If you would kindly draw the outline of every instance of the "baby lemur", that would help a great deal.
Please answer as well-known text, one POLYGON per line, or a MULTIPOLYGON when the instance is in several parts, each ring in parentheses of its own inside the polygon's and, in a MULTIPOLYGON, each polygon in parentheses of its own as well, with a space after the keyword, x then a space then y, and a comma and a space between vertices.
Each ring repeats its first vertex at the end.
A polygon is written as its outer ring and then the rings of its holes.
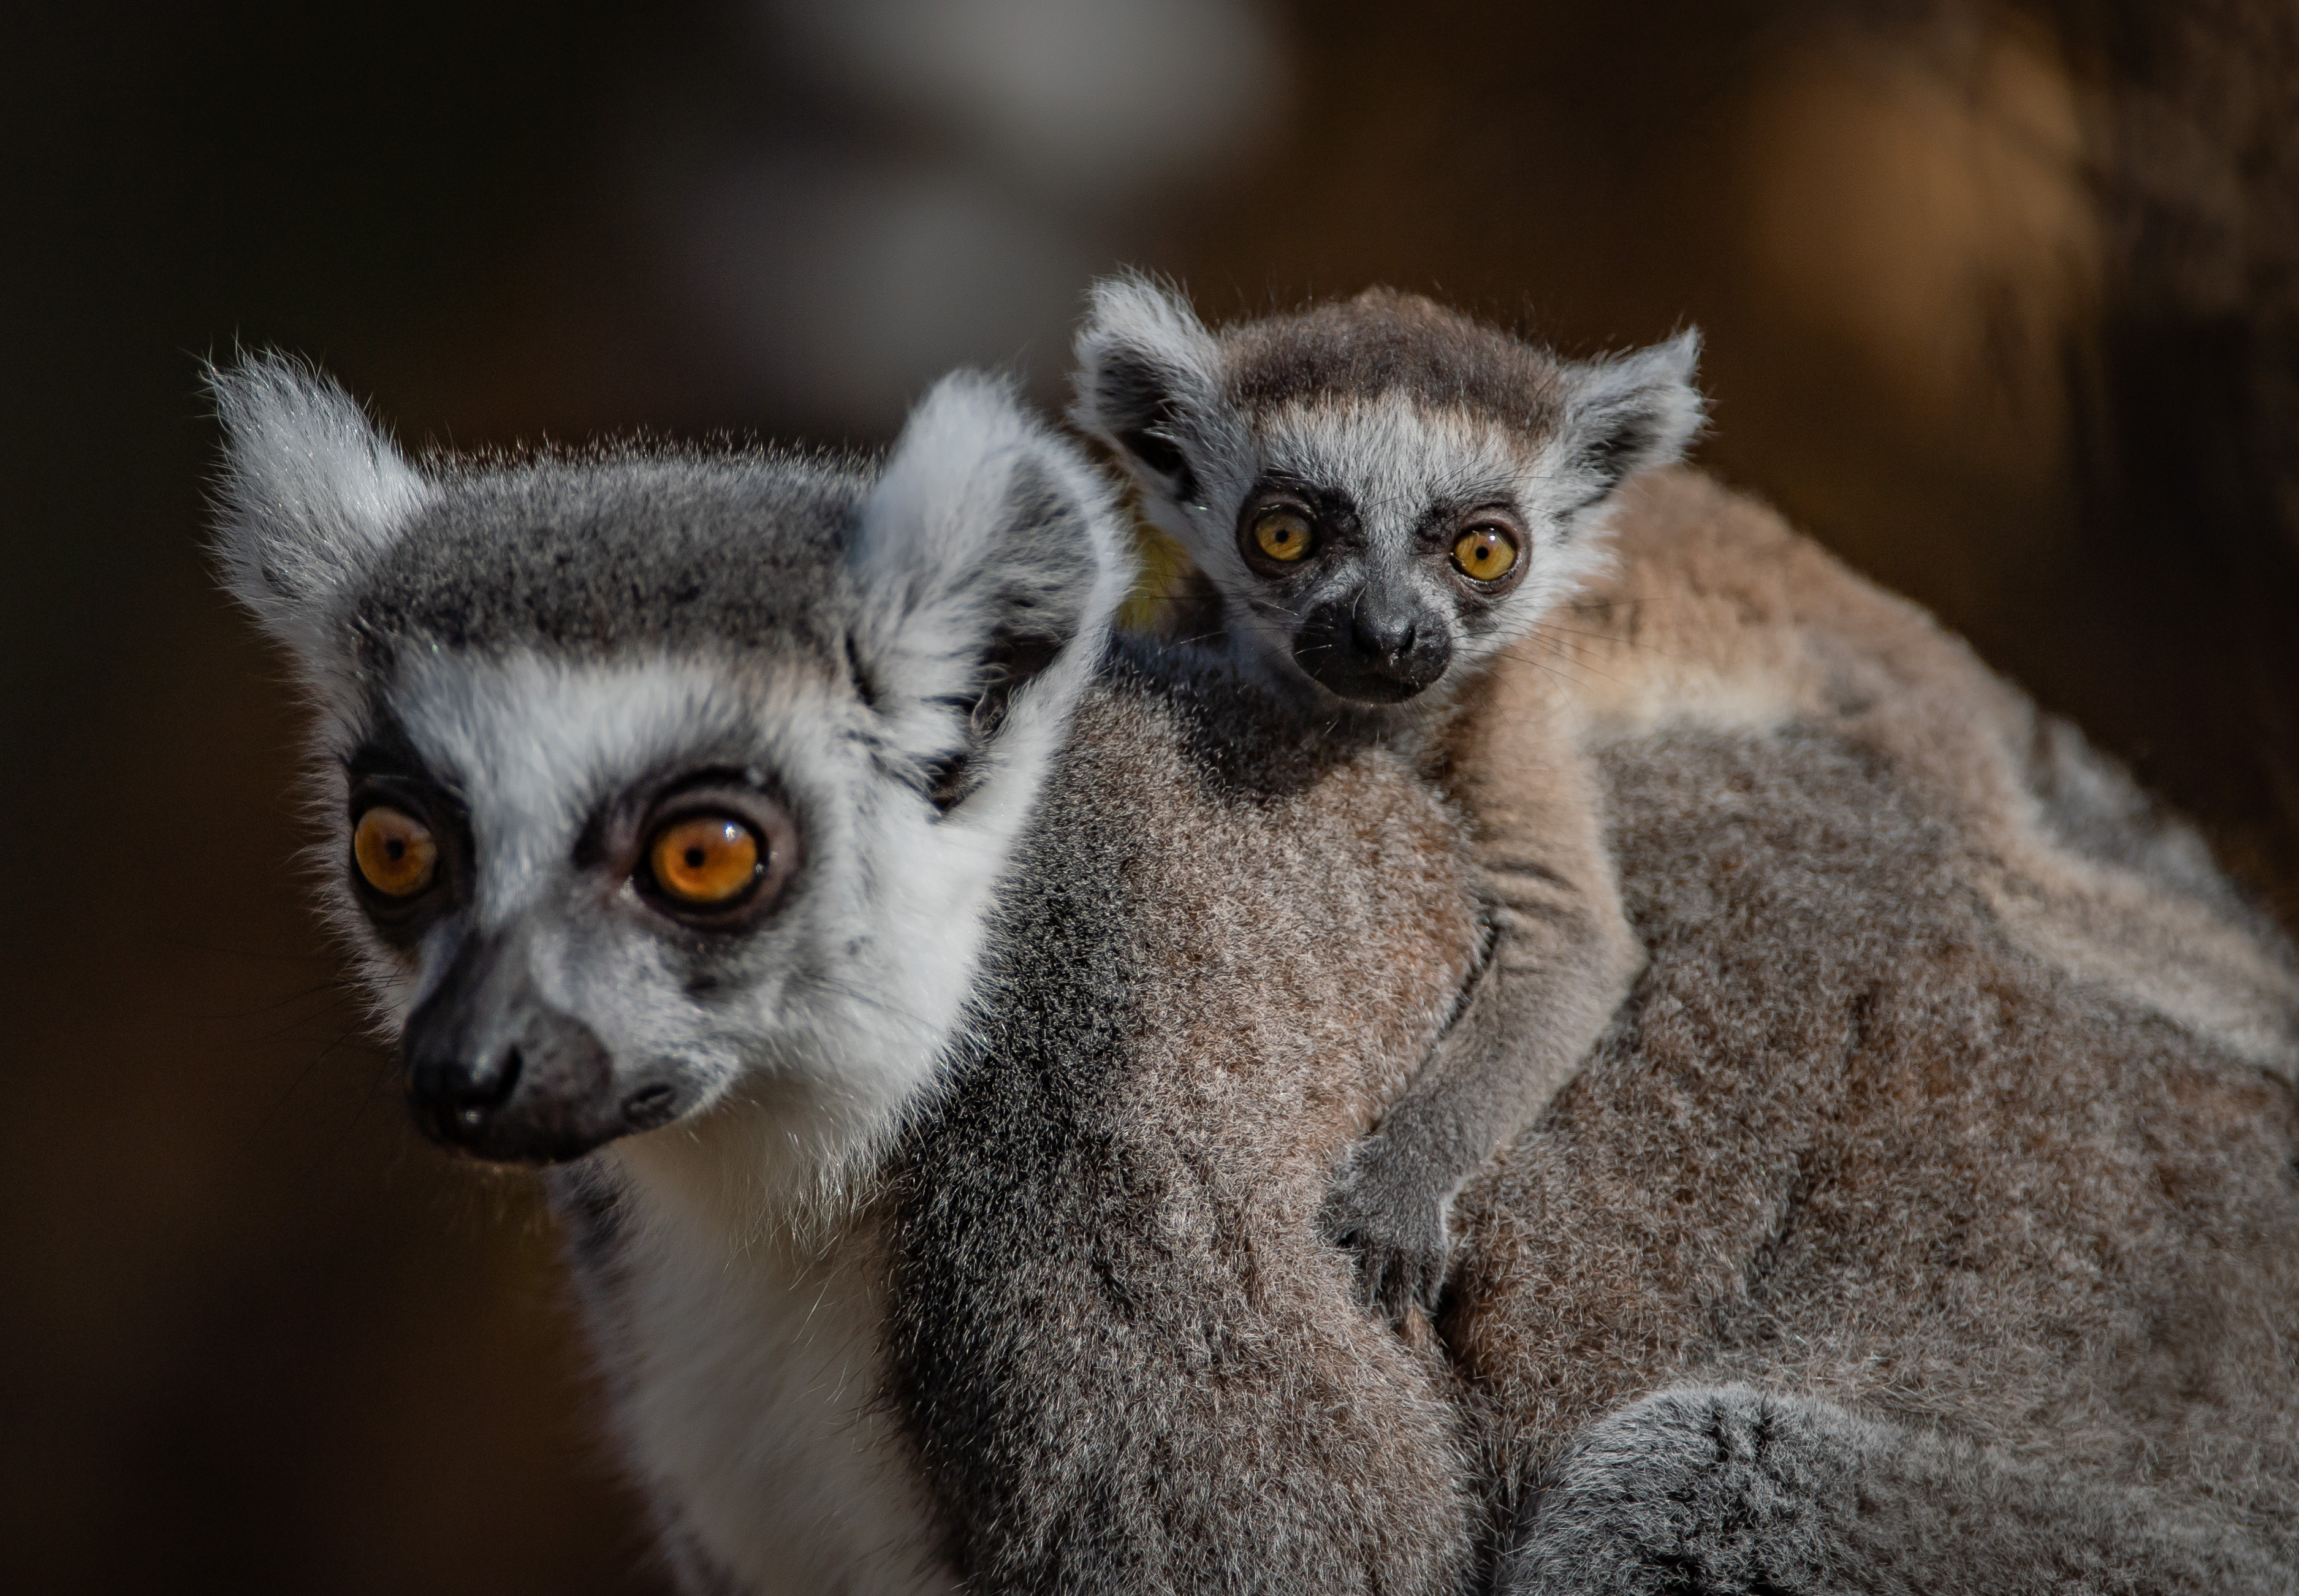
POLYGON ((1469 814, 1490 931, 1487 972, 1456 1024, 1340 1173, 1324 1218, 1333 1238, 1360 1252, 1364 1295, 1396 1319, 1412 1301, 1432 1309, 1448 1266, 1447 1208, 1464 1181, 1549 1102, 1604 1028, 1641 963, 1602 839, 1597 789, 1575 745, 1567 694, 1538 724, 1485 725, 1485 673, 1604 565, 1617 489, 1639 472, 1676 461, 1701 423, 1695 332, 1625 357, 1573 362, 1420 297, 1374 288, 1349 301, 1208 331, 1180 296, 1137 277, 1102 282, 1078 341, 1076 422, 1115 451, 1141 489, 1149 517, 1183 543, 1203 578, 1173 626, 1216 646, 1329 735, 1386 740, 1426 761, 1469 814))

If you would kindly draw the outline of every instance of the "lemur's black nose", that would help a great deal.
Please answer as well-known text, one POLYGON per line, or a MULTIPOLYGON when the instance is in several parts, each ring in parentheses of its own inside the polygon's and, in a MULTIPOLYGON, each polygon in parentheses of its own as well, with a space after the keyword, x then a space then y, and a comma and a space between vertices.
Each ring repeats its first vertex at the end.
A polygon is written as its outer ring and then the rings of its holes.
POLYGON ((1389 661, 1399 661, 1412 650, 1416 636, 1415 618, 1409 612, 1360 612, 1352 619, 1353 641, 1361 653, 1389 661))
POLYGON ((475 1126, 514 1093, 524 1066, 522 1052, 516 1043, 495 1051, 491 1058, 469 1059, 452 1054, 409 1060, 408 1092, 419 1112, 432 1118, 453 1119, 475 1126))
POLYGON ((1441 679, 1449 665, 1453 651, 1447 624, 1409 594, 1377 592, 1369 587, 1350 597, 1319 607, 1304 619, 1295 636, 1293 657, 1308 676, 1341 697, 1370 702, 1396 702, 1409 699, 1441 679))
POLYGON ((587 1025, 545 1002, 527 977, 522 960, 499 940, 473 936, 407 1025, 402 1039, 409 1103, 419 1127, 435 1142, 494 1160, 548 1163, 580 1156, 616 1136, 661 1123, 676 1113, 676 1091, 649 1081, 618 1083, 610 1052, 587 1025))

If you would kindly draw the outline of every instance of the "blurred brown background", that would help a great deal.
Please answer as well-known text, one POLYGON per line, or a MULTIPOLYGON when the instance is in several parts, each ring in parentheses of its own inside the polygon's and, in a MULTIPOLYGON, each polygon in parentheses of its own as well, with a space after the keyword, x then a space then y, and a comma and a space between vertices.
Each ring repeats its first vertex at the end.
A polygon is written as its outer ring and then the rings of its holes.
POLYGON ((1919 4, 1661 0, 1631 7, 1355 0, 779 0, 665 4, 411 0, 391 8, 237 4, 12 6, 0 71, 0 792, 7 1113, 0 1121, 0 1582, 15 1590, 563 1592, 658 1589, 636 1502, 616 1481, 542 1222, 525 1185, 448 1167, 415 1142, 299 889, 292 708, 278 670, 203 573, 202 491, 214 446, 196 362, 260 342, 320 357, 412 443, 477 444, 629 428, 879 440, 931 374, 960 360, 1013 363, 1051 400, 1082 285, 1121 262, 1176 273, 1215 315, 1385 281, 1438 293, 1591 353, 1698 321, 1710 333, 1714 468, 1768 495, 1855 562, 1930 604, 2207 824, 2235 866, 2287 916, 2299 905, 2299 49, 2293 3, 1919 4))

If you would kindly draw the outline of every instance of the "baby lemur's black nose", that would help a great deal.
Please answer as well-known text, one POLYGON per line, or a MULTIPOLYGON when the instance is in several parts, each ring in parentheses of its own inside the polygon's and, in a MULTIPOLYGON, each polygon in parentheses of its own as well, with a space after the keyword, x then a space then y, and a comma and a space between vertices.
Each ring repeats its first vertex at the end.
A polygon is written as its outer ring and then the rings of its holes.
POLYGON ((1307 674, 1339 696, 1370 702, 1397 702, 1411 698, 1440 679, 1450 664, 1452 648, 1444 620, 1406 594, 1382 594, 1367 589, 1350 599, 1322 607, 1307 617, 1295 636, 1294 657, 1307 674))
POLYGON ((1416 618, 1411 611, 1360 612, 1352 619, 1353 641, 1358 652, 1371 659, 1392 665, 1405 661, 1416 642, 1416 618))

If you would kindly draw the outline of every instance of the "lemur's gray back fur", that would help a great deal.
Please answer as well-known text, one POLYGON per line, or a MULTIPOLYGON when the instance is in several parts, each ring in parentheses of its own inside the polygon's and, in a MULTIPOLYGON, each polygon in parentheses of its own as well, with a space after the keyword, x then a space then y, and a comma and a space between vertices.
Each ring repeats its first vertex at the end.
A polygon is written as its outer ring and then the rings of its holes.
MULTIPOLYGON (((1652 960, 1614 1031, 1542 1123, 1461 1200, 1465 1259, 1443 1326, 1495 1448, 1495 1478, 1531 1483, 1528 1589, 1670 1588, 1668 1567, 1706 1566, 1747 1510, 1796 1496, 1685 1499, 1670 1544, 1652 1511, 1684 1455, 1662 1435, 1650 1467, 1573 1439, 1612 1409, 1684 1380, 1739 1383, 1846 1407, 1903 1433, 1887 1442, 1855 1423, 1809 1507, 1813 1534, 1921 1534, 1947 1549, 1921 1589, 2287 1589, 2299 1565, 2299 1363, 2279 1329, 2299 1301, 2299 1109, 2292 1096, 2299 986, 2288 943, 2237 904, 2189 832, 1911 609, 1876 594, 1746 502, 1684 475, 1656 480, 1624 514, 1623 562, 1554 658, 1615 732, 1596 739, 1628 910, 1652 960), (1647 1559, 1639 1585, 1577 1570, 1589 1526, 1550 1512, 1589 1490, 1643 1504, 1609 1568, 1647 1559), (1974 1516, 1987 1497, 2085 1506, 1974 1516), (1869 1531, 1840 1519, 1847 1490, 1873 1505, 1869 1531)), ((1869 1581, 1807 1573, 1781 1588, 1905 1589, 1872 1563, 1869 1581)), ((1714 1589, 1769 1589, 1761 1559, 1714 1589)))
POLYGON ((1857 747, 1798 732, 1759 738, 1687 732, 1620 749, 1606 761, 1631 916, 1655 956, 1620 1027, 1535 1132, 1461 1205, 1468 1242, 1444 1331, 1484 1420, 1495 1478, 1528 1483, 1506 1587, 1527 1592, 2299 1590, 2299 1373, 2281 1329, 2299 1296, 2299 1123, 2287 1086, 2011 946, 1955 868, 1955 838, 1913 785, 1857 747), (1747 1383, 1721 1396, 1669 1392, 1682 1381, 1747 1383))
POLYGON ((957 1566, 984 1588, 1005 1591, 1439 1591, 1471 1571, 1475 1516, 1464 1435, 1425 1328, 1410 1342, 1353 1307, 1354 1269, 1315 1223, 1334 1165, 1435 1039, 1476 951, 1477 929, 1453 816, 1394 752, 1320 736, 1257 686, 1206 661, 1127 644, 1089 704, 1002 907, 997 951, 958 1074, 907 1149, 893 1234, 894 1395, 944 1507, 957 1566))
MULTIPOLYGON (((2287 1589, 2299 1525, 2299 1373, 2280 1328, 2299 1304, 2299 1121, 2289 1086, 2299 995, 2287 948, 2228 904, 2186 834, 1909 607, 1880 595, 1747 503, 1684 475, 1657 482, 1624 513, 1625 569, 1546 659, 1586 711, 1630 913, 1650 961, 1618 1026, 1545 1121, 1463 1197, 1466 1260, 1439 1323, 1507 1555, 1504 1588, 1545 1591, 2047 1589, 2287 1589), (1753 1469, 1780 1413, 1794 1417, 1795 1445, 1753 1469), (1706 1452, 1683 1442, 1687 1409, 1715 1417, 1706 1452), (1714 1399, 1681 1388, 1722 1381, 1774 1394, 1714 1399), (1922 1541, 1933 1562, 1889 1562, 1895 1537, 1922 1541)), ((894 1228, 896 1387, 964 1569, 996 1589, 1445 1589, 1475 1536, 1453 1507, 1382 1516, 1383 1541, 1331 1526, 1338 1418, 1295 1431, 1275 1417, 1332 1388, 1327 1365, 1347 1326, 1334 1253, 1301 1218, 1310 1173, 1283 1157, 1290 1126, 1338 1156, 1332 1127, 1302 1110, 1295 1076, 1218 1033, 1175 1052, 1172 1028, 1238 997, 1229 970, 1255 956, 1266 874, 1156 840, 1197 802, 1237 803, 1221 744, 1166 731, 1154 810, 1124 803, 1142 778, 1119 737, 1095 740, 1128 775, 1053 833, 1061 867, 1009 902, 1028 971, 989 989, 1007 1006, 925 1139, 894 1228), (1199 927, 1169 969, 1137 954, 1138 923, 1167 903, 1199 927), (1106 804, 1149 827, 1089 869, 1106 804)), ((1443 1479, 1455 1435, 1392 1421, 1384 1477, 1443 1479)), ((1266 800, 1233 810, 1270 848, 1301 821, 1266 800)), ((1317 893, 1363 894, 1357 858, 1320 851, 1317 893)))

